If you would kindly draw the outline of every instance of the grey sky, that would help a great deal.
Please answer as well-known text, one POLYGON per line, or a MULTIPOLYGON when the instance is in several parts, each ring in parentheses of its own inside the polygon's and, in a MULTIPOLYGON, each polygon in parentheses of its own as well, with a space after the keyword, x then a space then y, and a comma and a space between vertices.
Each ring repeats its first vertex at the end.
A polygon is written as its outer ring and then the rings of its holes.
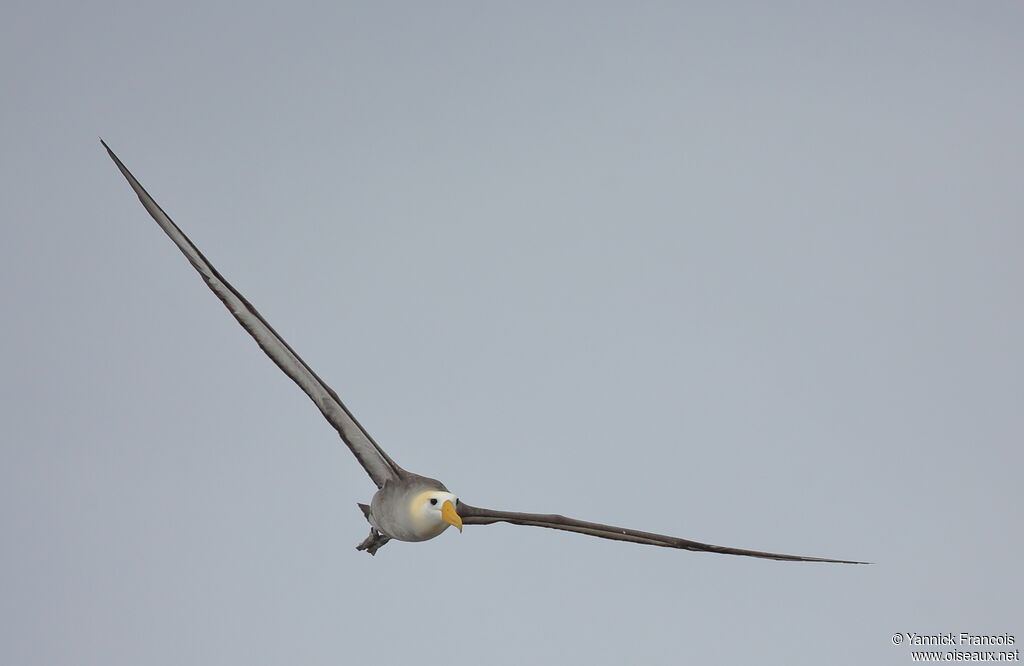
POLYGON ((910 663, 909 649, 889 643, 894 631, 1009 633, 1024 641, 1020 594, 1024 353, 1022 42, 1024 11, 1018 3, 734 4, 714 7, 580 3, 259 6, 189 3, 14 4, 0 27, 3 213, 0 510, 0 661, 6 664, 240 664, 439 663, 453 664, 910 663), (792 564, 648 548, 514 526, 475 527, 421 544, 390 543, 375 559, 354 551, 367 529, 358 508, 374 487, 307 398, 262 355, 149 218, 101 149, 101 134, 190 236, 338 393, 400 465, 439 478, 473 505, 560 513, 739 547, 878 561, 875 567, 792 564))

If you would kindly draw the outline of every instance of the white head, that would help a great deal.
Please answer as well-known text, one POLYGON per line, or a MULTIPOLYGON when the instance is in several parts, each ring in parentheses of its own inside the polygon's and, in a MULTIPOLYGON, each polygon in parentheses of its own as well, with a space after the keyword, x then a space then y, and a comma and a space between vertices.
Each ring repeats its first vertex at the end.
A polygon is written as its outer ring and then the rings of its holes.
POLYGON ((456 510, 458 499, 456 495, 446 491, 431 490, 415 494, 410 506, 413 522, 418 532, 425 535, 430 533, 430 538, 444 531, 450 524, 462 531, 462 521, 456 510))

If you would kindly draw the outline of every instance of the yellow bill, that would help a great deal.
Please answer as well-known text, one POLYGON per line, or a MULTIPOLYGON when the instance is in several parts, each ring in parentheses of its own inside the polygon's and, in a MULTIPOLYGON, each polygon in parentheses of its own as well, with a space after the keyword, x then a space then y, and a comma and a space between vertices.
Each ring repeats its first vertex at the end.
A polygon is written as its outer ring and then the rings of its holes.
POLYGON ((461 532, 463 529, 463 523, 461 518, 456 511, 454 504, 450 500, 446 500, 442 506, 441 514, 444 521, 449 524, 456 527, 461 532))

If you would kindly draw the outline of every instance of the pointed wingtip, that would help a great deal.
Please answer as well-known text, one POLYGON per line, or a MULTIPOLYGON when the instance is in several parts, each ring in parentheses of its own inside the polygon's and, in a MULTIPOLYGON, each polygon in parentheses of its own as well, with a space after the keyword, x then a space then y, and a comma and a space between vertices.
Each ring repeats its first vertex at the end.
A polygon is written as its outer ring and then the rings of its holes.
POLYGON ((844 564, 859 565, 873 565, 875 562, 862 561, 846 560, 827 558, 818 558, 806 557, 802 561, 844 564))
POLYGON ((120 159, 112 150, 106 142, 101 137, 100 141, 102 145, 119 170, 121 171, 124 176, 135 189, 137 182, 120 159))
POLYGON ((823 557, 817 561, 832 561, 839 565, 867 565, 869 566, 874 564, 873 561, 861 561, 857 559, 827 559, 823 557))

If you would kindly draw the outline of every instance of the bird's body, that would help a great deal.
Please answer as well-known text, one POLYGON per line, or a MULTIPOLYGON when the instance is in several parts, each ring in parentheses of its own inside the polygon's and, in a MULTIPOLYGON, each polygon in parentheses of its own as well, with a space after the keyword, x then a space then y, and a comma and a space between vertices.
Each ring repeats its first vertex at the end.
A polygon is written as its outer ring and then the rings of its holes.
POLYGON ((406 478, 388 482, 375 493, 371 501, 368 520, 374 528, 393 539, 410 542, 426 541, 439 535, 453 523, 445 521, 442 511, 445 502, 458 503, 458 498, 439 481, 417 475, 411 474, 406 478))
POLYGON ((652 533, 577 520, 554 514, 537 514, 490 510, 464 504, 439 481, 409 472, 397 465, 350 413, 333 390, 327 386, 255 309, 215 268, 152 198, 104 142, 106 150, 152 217, 179 248, 210 288, 269 357, 312 399, 326 419, 336 430, 378 488, 369 505, 359 505, 371 526, 370 535, 357 547, 372 554, 392 539, 410 542, 424 541, 437 537, 450 526, 483 525, 499 522, 564 530, 609 539, 695 551, 702 551, 780 560, 854 563, 858 562, 730 548, 652 533))

